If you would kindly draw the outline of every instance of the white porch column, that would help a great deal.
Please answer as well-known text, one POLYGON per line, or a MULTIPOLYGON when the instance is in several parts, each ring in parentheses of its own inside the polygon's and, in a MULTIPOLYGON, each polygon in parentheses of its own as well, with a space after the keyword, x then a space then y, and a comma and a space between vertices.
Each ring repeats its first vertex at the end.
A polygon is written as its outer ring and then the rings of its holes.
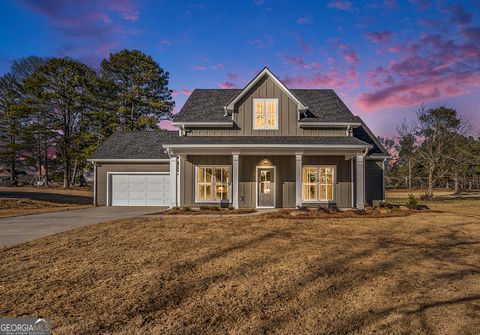
POLYGON ((364 205, 365 199, 364 200, 365 186, 365 182, 364 177, 365 155, 363 154, 357 154, 356 157, 356 207, 359 209, 364 209, 364 205))
POLYGON ((302 161, 303 153, 297 153, 295 154, 296 160, 296 189, 296 206, 298 207, 302 206, 302 161))
POLYGON ((239 208, 239 191, 238 187, 239 175, 239 153, 233 153, 232 156, 232 170, 233 168, 232 175, 233 179, 232 190, 232 205, 235 209, 239 208))
POLYGON ((171 201, 170 208, 178 206, 177 205, 177 157, 175 156, 171 156, 170 159, 170 177, 171 197, 171 201))

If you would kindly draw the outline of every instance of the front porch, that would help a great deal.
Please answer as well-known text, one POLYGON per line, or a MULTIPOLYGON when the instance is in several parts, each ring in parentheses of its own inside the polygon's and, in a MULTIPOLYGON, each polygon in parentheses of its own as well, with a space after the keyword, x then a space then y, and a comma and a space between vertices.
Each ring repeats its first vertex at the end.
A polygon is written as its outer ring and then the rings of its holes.
POLYGON ((171 178, 175 186, 172 196, 172 206, 186 206, 190 207, 227 205, 237 208, 293 208, 301 206, 316 207, 333 203, 341 208, 364 207, 365 197, 365 158, 364 151, 346 152, 302 152, 296 151, 276 153, 273 149, 271 155, 255 152, 219 152, 215 154, 204 152, 180 152, 172 153, 170 166, 171 178))

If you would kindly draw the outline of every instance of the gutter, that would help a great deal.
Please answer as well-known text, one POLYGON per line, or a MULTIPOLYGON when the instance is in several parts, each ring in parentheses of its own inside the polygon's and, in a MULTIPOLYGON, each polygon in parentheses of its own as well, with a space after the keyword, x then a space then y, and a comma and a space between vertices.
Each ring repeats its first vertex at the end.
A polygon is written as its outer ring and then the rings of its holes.
POLYGON ((368 144, 364 145, 353 145, 331 144, 166 144, 162 147, 169 148, 206 148, 204 147, 213 148, 307 148, 330 149, 360 149, 373 148, 373 145, 368 144))
POLYGON ((361 123, 355 122, 304 122, 298 122, 299 127, 307 128, 312 127, 322 127, 339 128, 350 127, 355 128, 361 126, 361 123))
POLYGON ((87 159, 87 161, 95 163, 122 163, 139 163, 146 162, 144 163, 164 162, 169 162, 169 159, 87 159))
POLYGON ((233 121, 227 121, 225 122, 174 122, 173 121, 172 126, 179 127, 188 127, 192 128, 197 127, 223 127, 228 128, 233 127, 233 121))

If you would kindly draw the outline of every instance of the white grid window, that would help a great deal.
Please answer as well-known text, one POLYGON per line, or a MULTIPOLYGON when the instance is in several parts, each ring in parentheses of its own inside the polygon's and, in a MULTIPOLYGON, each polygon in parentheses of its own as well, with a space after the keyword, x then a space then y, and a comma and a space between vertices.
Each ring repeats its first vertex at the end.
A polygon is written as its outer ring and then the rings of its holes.
POLYGON ((305 202, 328 201, 334 201, 335 174, 335 167, 331 166, 307 166, 302 168, 302 198, 305 202))
POLYGON ((274 130, 278 129, 278 99, 253 99, 254 125, 254 130, 274 130))
POLYGON ((202 166, 197 168, 197 184, 196 182, 197 195, 196 200, 199 202, 218 202, 222 200, 230 200, 230 167, 218 166, 202 166))

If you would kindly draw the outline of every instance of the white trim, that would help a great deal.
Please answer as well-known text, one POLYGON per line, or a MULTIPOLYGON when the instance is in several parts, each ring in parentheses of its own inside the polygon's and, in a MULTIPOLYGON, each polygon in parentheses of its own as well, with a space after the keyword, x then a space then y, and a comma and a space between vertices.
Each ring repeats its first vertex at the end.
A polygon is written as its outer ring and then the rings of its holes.
POLYGON ((252 107, 252 118, 253 130, 265 130, 269 131, 274 130, 278 130, 280 121, 279 114, 280 116, 278 98, 253 98, 252 101, 253 106, 252 107), (267 128, 267 113, 266 102, 270 102, 268 101, 274 101, 275 103, 276 119, 276 127, 274 128, 267 128), (255 124, 256 122, 256 107, 255 105, 257 101, 263 101, 265 102, 265 106, 264 113, 265 123, 263 128, 257 128, 255 124))
MULTIPOLYGON (((306 106, 293 94, 290 91, 269 69, 265 67, 242 91, 225 107, 229 110, 233 110, 236 103, 265 75, 269 75, 272 80, 295 102, 300 110, 305 110, 309 108, 306 106)), ((232 113, 232 119, 234 114, 232 113)))
POLYGON ((372 156, 370 155, 365 158, 368 160, 382 160, 389 159, 393 158, 391 156, 383 155, 376 155, 372 156))
POLYGON ((239 181, 239 153, 233 153, 232 156, 232 175, 233 180, 232 185, 233 191, 232 202, 232 206, 237 209, 239 208, 239 191, 238 187, 239 181))
POLYGON ((276 193, 277 181, 276 166, 256 166, 255 173, 256 173, 255 180, 255 186, 256 202, 255 204, 257 209, 263 209, 276 208, 276 193), (273 169, 274 171, 274 183, 273 187, 274 195, 273 194, 274 201, 274 205, 272 206, 258 206, 258 169, 263 169, 273 169))
POLYGON ((356 159, 356 207, 359 209, 364 209, 365 195, 365 155, 363 154, 357 154, 356 159))
POLYGON ((167 159, 88 159, 87 161, 93 162, 106 163, 124 162, 125 163, 130 162, 135 163, 139 163, 146 162, 144 163, 160 162, 168 162, 171 160, 167 159))
MULTIPOLYGON (((228 168, 229 172, 230 179, 232 174, 232 166, 230 165, 223 165, 207 164, 204 164, 200 165, 195 165, 194 191, 195 199, 195 203, 202 204, 216 203, 220 204, 222 200, 199 200, 198 197, 198 168, 228 168)), ((232 184, 231 180, 230 180, 228 185, 229 189, 228 193, 229 199, 225 199, 223 200, 228 200, 230 204, 232 201, 232 184)), ((214 187, 215 185, 214 178, 214 174, 212 177, 212 195, 213 197, 215 191, 214 187)))
POLYGON ((296 197, 296 207, 301 207, 302 205, 302 171, 303 157, 303 153, 299 152, 295 152, 295 167, 296 197))
POLYGON ((197 127, 224 127, 226 128, 233 127, 233 121, 225 121, 223 122, 174 122, 173 121, 172 126, 177 127, 188 127, 192 128, 197 127))
MULTIPOLYGON (((302 169, 301 172, 302 176, 301 180, 302 190, 302 203, 311 204, 336 203, 337 201, 336 197, 337 193, 336 191, 337 183, 337 166, 335 165, 302 165, 302 169), (306 168, 315 168, 319 170, 319 169, 324 168, 333 168, 334 173, 333 174, 333 199, 331 200, 304 200, 303 197, 303 169, 306 168)), ((320 185, 320 176, 318 176, 317 187, 321 186, 320 185)), ((318 190, 318 196, 320 199, 320 187, 318 190)))
POLYGON ((170 175, 171 179, 170 182, 172 190, 170 208, 176 207, 177 205, 177 158, 176 156, 172 156, 171 158, 170 156, 170 175))
POLYGON ((332 128, 357 127, 361 126, 361 123, 355 122, 303 122, 299 121, 298 123, 299 127, 307 128, 310 127, 328 127, 332 128))
POLYGON ((112 172, 107 172, 107 184, 106 201, 106 205, 107 207, 111 207, 111 187, 110 183, 111 184, 110 180, 112 175, 163 175, 168 175, 171 173, 169 172, 120 172, 110 171, 112 172))
POLYGON ((354 166, 353 162, 354 158, 353 157, 350 159, 351 163, 351 198, 351 206, 352 208, 355 207, 354 193, 355 191, 354 185, 355 187, 354 178, 354 174, 353 169, 354 171, 354 166))

